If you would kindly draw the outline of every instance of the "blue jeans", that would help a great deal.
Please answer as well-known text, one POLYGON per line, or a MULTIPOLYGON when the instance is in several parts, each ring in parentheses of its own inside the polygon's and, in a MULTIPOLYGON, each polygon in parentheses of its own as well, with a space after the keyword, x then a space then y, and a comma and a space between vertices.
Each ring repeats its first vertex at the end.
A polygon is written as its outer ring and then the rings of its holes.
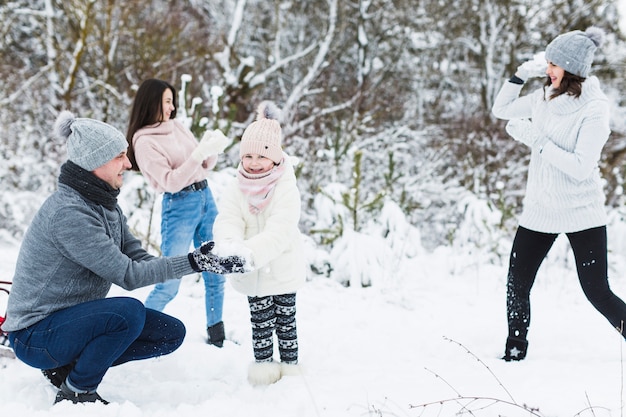
POLYGON ((83 303, 55 312, 33 325, 21 330, 9 333, 9 339, 17 357, 30 366, 41 369, 49 369, 75 363, 68 376, 70 384, 78 389, 92 391, 96 389, 109 368, 130 361, 151 358, 171 353, 182 344, 186 331, 183 323, 177 319, 154 310, 146 309, 140 301, 129 297, 113 297, 83 303))
MULTIPOLYGON (((212 227, 217 213, 217 209, 209 187, 196 191, 183 191, 176 193, 164 193, 162 201, 161 230, 161 247, 162 255, 166 256, 183 255, 189 253, 191 242, 197 248, 204 242, 213 239, 212 227)), ((222 321, 225 277, 203 271, 202 276, 205 288, 205 306, 207 327, 222 321)), ((156 285, 145 301, 146 307, 160 311, 176 296, 180 285, 180 279, 173 279, 156 285)))

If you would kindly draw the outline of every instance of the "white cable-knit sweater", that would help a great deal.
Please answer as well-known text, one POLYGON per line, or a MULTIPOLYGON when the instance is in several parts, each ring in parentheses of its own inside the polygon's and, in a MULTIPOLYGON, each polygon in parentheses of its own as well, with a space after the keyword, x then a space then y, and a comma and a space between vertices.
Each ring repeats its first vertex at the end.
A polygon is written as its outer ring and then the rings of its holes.
POLYGON ((549 233, 564 233, 584 230, 606 224, 605 198, 598 165, 602 149, 610 134, 609 121, 609 104, 596 77, 590 77, 582 83, 582 95, 578 98, 563 94, 552 100, 548 99, 553 89, 539 89, 525 96, 519 97, 522 85, 509 82, 505 83, 498 94, 492 109, 494 115, 500 119, 530 118, 534 126, 549 139, 542 148, 536 147, 532 149, 525 197, 519 224, 527 229, 549 233))
POLYGON ((213 234, 217 246, 229 241, 241 244, 250 251, 255 270, 247 273, 228 275, 229 281, 238 292, 250 296, 262 297, 296 292, 306 282, 306 264, 302 237, 298 227, 301 213, 301 200, 291 158, 284 154, 285 171, 278 181, 270 202, 260 213, 254 214, 250 212, 248 199, 242 192, 236 175, 222 192, 218 205, 218 213, 213 228, 213 234))

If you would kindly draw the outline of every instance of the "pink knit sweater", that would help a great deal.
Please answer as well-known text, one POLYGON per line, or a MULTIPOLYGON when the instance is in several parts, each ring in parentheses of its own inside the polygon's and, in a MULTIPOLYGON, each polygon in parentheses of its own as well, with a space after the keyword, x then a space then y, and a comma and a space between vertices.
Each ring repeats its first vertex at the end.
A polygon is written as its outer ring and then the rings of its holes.
POLYGON ((177 120, 170 120, 165 122, 145 127, 137 131, 133 137, 133 143, 136 161, 141 172, 149 183, 156 191, 174 193, 191 184, 206 179, 209 173, 216 164, 218 155, 211 156, 200 164, 190 156, 198 143, 191 132, 177 120))

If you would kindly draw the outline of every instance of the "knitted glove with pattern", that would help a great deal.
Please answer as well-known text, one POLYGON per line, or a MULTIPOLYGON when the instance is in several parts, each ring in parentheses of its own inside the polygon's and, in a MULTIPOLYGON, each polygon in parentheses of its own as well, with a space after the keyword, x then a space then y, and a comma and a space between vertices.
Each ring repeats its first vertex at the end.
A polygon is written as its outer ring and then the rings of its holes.
POLYGON ((235 255, 223 256, 219 256, 211 252, 214 246, 214 241, 204 242, 199 248, 188 254, 189 261, 195 272, 209 272, 222 275, 224 274, 241 273, 247 272, 251 269, 246 259, 240 256, 235 255))

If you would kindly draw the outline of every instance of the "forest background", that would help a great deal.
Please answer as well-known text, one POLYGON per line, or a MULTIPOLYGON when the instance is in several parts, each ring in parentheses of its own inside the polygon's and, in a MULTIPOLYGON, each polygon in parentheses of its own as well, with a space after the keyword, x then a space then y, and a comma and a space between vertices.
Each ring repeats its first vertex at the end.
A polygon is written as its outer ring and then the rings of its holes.
MULTIPOLYGON (((103 120, 125 132, 137 85, 149 77, 167 80, 179 89, 179 114, 199 138, 205 129, 221 128, 233 142, 219 162, 215 172, 229 172, 236 164, 239 139, 260 100, 273 100, 281 107, 285 150, 301 160, 296 170, 303 200, 302 229, 318 256, 311 259, 311 272, 329 276, 338 269, 332 251, 375 236, 380 247, 397 245, 404 232, 388 222, 401 214, 426 250, 444 245, 468 252, 481 252, 480 261, 501 262, 506 258, 525 186, 528 149, 508 137, 501 122, 489 113, 494 98, 503 81, 560 33, 596 25, 607 31, 606 44, 597 52, 592 72, 599 77, 612 105, 612 135, 604 150, 601 166, 612 221, 623 223, 626 134, 626 39, 620 28, 619 2, 606 0, 470 0, 459 2, 436 0, 339 0, 277 1, 241 0, 201 1, 43 0, 0 1, 0 125, 0 239, 19 242, 37 208, 55 188, 60 165, 65 159, 65 145, 52 138, 52 125, 59 111, 69 109, 78 116, 103 120)), ((136 234, 155 252, 159 250, 158 225, 152 223, 160 200, 137 174, 125 184, 126 213, 136 234)), ((360 285, 369 286, 372 272, 359 271, 360 285)), ((337 278, 347 284, 355 275, 349 273, 337 278)), ((539 88, 542 81, 533 81, 526 88, 539 88)), ((415 255, 405 247, 401 256, 415 255)))

